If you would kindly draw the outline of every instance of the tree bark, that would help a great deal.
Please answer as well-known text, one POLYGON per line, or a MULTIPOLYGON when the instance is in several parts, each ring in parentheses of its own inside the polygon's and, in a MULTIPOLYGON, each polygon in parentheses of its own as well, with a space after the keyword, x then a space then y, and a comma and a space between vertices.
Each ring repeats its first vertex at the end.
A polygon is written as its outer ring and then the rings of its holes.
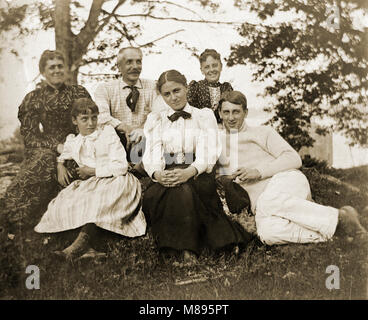
POLYGON ((66 83, 76 83, 76 79, 72 79, 74 78, 71 73, 71 68, 73 61, 72 53, 73 49, 73 43, 75 36, 71 31, 70 8, 70 0, 54 0, 55 6, 55 15, 54 19, 55 25, 55 37, 56 49, 60 51, 64 54, 66 70, 66 83))
MULTIPOLYGON (((70 0, 54 0, 55 8, 55 15, 54 19, 55 23, 55 37, 56 49, 61 51, 65 55, 66 69, 66 83, 76 84, 78 79, 78 73, 83 57, 86 53, 89 45, 91 43, 103 26, 107 24, 108 20, 101 24, 100 25, 98 19, 101 13, 103 4, 106 0, 93 0, 90 10, 88 19, 78 35, 75 34, 71 31, 70 0)), ((125 2, 125 0, 119 0, 114 8, 113 12, 125 2)))

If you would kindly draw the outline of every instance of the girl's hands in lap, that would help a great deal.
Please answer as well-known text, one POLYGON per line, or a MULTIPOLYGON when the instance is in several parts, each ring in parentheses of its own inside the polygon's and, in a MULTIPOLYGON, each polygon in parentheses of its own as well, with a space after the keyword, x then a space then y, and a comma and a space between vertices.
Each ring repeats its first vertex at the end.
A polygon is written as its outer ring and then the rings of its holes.
POLYGON ((79 177, 83 180, 85 180, 92 176, 95 176, 95 169, 87 166, 83 166, 85 167, 80 167, 76 169, 77 172, 79 177))
POLYGON ((72 178, 72 175, 62 163, 58 163, 57 169, 57 173, 58 181, 63 187, 65 187, 70 184, 70 179, 68 178, 72 178))

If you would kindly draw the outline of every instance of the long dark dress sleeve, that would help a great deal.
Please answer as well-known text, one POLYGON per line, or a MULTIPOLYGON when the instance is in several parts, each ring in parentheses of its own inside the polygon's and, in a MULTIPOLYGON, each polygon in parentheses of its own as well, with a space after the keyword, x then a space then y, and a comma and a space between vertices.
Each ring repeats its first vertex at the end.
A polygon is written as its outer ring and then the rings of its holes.
POLYGON ((91 98, 88 92, 83 86, 75 85, 63 87, 59 92, 53 89, 45 86, 28 93, 19 107, 18 118, 21 124, 20 131, 24 139, 25 148, 47 148, 56 151, 58 144, 64 143, 67 135, 74 132, 70 113, 72 104, 75 99, 82 98, 91 98), (43 130, 41 132, 41 126, 43 130))
POLYGON ((233 89, 232 85, 228 82, 223 82, 225 83, 221 84, 220 91, 221 89, 221 94, 228 91, 233 91, 233 89))
POLYGON ((33 91, 26 95, 23 101, 19 107, 18 118, 21 124, 20 128, 20 132, 23 137, 25 146, 27 148, 48 148, 52 149, 56 151, 57 146, 57 142, 53 139, 45 139, 40 129, 42 113, 41 103, 40 99, 37 99, 37 92, 33 91))
POLYGON ((199 103, 198 96, 198 82, 197 82, 194 80, 193 80, 189 83, 187 95, 187 100, 190 105, 198 108, 199 103))

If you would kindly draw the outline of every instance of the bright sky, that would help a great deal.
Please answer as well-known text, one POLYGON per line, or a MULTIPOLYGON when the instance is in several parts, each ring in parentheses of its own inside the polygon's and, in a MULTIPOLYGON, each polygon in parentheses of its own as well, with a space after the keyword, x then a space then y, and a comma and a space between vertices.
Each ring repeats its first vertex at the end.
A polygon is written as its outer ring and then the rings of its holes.
MULTIPOLYGON (((198 80, 203 78, 199 68, 199 61, 190 52, 179 46, 173 46, 174 40, 185 41, 189 47, 195 47, 200 54, 205 48, 215 48, 224 58, 229 55, 231 44, 238 43, 241 39, 232 26, 227 25, 192 23, 146 19, 139 19, 142 30, 142 36, 137 39, 137 43, 143 44, 175 31, 183 29, 184 30, 157 42, 154 49, 161 51, 161 54, 145 54, 143 62, 142 78, 157 79, 162 72, 169 69, 177 69, 186 75, 188 82, 193 79, 198 80)), ((1 75, 9 75, 4 78, 0 88, 0 99, 6 102, 1 105, 0 136, 4 137, 11 135, 18 123, 16 116, 18 106, 25 94, 34 88, 36 78, 38 74, 38 60, 43 50, 55 48, 53 32, 40 32, 34 36, 27 38, 25 42, 21 41, 12 42, 7 50, 3 51, 0 60, 1 75), (17 58, 8 52, 13 48, 21 55, 17 58)), ((250 15, 233 7, 233 0, 221 1, 221 6, 215 14, 203 9, 191 1, 183 0, 174 2, 195 11, 194 13, 182 8, 174 7, 170 11, 172 17, 181 17, 187 19, 199 19, 223 21, 256 21, 250 15)), ((243 92, 247 95, 250 108, 262 110, 262 101, 255 95, 262 91, 262 85, 251 81, 251 70, 243 65, 230 68, 226 67, 226 63, 223 58, 224 65, 220 81, 231 82, 234 88, 243 92)), ((132 6, 129 0, 117 12, 122 14, 141 13, 140 5, 132 6)), ((92 95, 97 83, 93 78, 85 85, 92 95)), ((164 12, 156 12, 156 16, 165 16, 164 12)), ((91 72, 105 72, 107 70, 96 69, 91 72)), ((114 1, 106 3, 108 9, 114 1)), ((24 0, 21 2, 31 2, 35 0, 24 0)), ((81 69, 87 73, 92 70, 81 69)), ((131 18, 136 22, 138 18, 131 18)), ((89 1, 83 1, 84 5, 89 1)), ((147 48, 143 52, 148 53, 147 48)))
MULTIPOLYGON (((141 76, 150 79, 157 79, 162 72, 171 69, 176 69, 186 75, 188 81, 203 79, 197 58, 193 57, 190 52, 177 45, 173 47, 174 39, 186 42, 189 47, 197 48, 199 53, 208 48, 216 49, 221 55, 223 59, 223 69, 220 82, 229 81, 235 89, 242 91, 247 97, 250 111, 249 116, 254 123, 259 124, 268 116, 262 110, 265 104, 264 100, 256 95, 263 92, 264 84, 252 81, 251 76, 252 71, 249 66, 237 66, 228 68, 224 60, 229 54, 231 45, 241 42, 241 38, 233 26, 214 24, 191 23, 145 19, 139 19, 143 35, 136 40, 138 44, 143 44, 175 31, 185 29, 169 37, 158 41, 154 49, 159 50, 162 54, 148 54, 148 49, 144 50, 143 70, 141 76)), ((1 52, 0 61, 0 140, 10 136, 19 124, 17 117, 18 107, 26 93, 34 89, 35 84, 40 79, 35 80, 38 75, 38 61, 41 54, 45 49, 55 49, 54 33, 42 31, 23 41, 10 42, 8 49, 1 52), (9 52, 13 49, 17 50, 19 54, 18 58, 9 52)), ((218 1, 222 4, 216 13, 212 13, 194 4, 189 0, 177 0, 176 3, 195 11, 195 13, 181 8, 171 9, 171 16, 197 20, 201 18, 208 20, 257 23, 255 16, 233 7, 233 0, 218 1)), ((143 12, 139 6, 132 6, 131 2, 127 0, 118 12, 122 14, 139 13, 143 12)), ((98 82, 92 78, 85 86, 92 95, 98 82)), ((83 72, 107 72, 101 69, 87 70, 84 67, 83 72)), ((340 157, 348 152, 338 152, 334 158, 340 157)), ((165 16, 164 12, 155 12, 155 16, 165 16)), ((341 159, 341 163, 351 163, 350 159, 341 159)), ((24 2, 32 2, 37 0, 14 0, 24 2)), ((284 15, 280 19, 290 19, 290 16, 284 15)), ((85 5, 92 0, 82 0, 85 5)), ((111 5, 115 1, 110 1, 106 5, 111 5)), ((0 0, 0 4, 6 0, 0 0)), ((367 157, 367 151, 363 157, 367 157)), ((136 20, 140 18, 130 18, 136 20)), ((340 146, 342 142, 340 137, 340 146)))

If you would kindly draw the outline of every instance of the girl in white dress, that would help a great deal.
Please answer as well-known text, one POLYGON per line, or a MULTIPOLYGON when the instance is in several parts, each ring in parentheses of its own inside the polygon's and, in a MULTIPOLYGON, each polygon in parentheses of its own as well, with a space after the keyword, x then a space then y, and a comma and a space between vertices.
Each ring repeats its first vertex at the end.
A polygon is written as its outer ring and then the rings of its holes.
POLYGON ((59 183, 66 187, 50 203, 47 210, 34 230, 40 233, 53 233, 82 227, 77 239, 67 248, 57 254, 68 259, 75 258, 83 255, 92 256, 99 256, 98 252, 91 248, 90 241, 95 234, 96 226, 129 237, 134 237, 144 235, 146 231, 146 222, 140 205, 141 193, 141 184, 133 175, 128 172, 128 164, 126 158, 126 153, 113 127, 109 125, 97 126, 98 108, 92 100, 85 98, 75 100, 72 110, 72 123, 78 127, 79 132, 77 136, 71 134, 67 137, 62 154, 58 158, 57 170, 59 183), (80 178, 70 184, 71 174, 64 165, 65 160, 74 160, 78 165, 77 172, 80 178))

